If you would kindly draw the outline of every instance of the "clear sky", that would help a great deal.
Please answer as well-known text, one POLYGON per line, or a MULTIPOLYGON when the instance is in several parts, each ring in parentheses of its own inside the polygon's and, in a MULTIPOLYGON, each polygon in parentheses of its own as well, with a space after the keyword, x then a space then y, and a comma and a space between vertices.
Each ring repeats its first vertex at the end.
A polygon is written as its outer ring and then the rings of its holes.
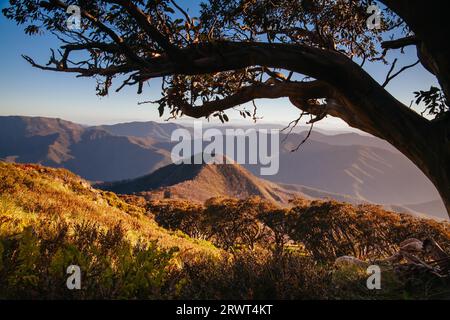
MULTIPOLYGON (((95 80, 84 78, 76 78, 74 74, 68 74, 44 71, 33 68, 20 56, 24 54, 31 56, 39 63, 46 63, 50 55, 50 48, 58 48, 58 41, 50 36, 35 36, 31 37, 24 34, 22 27, 17 26, 0 15, 0 115, 19 115, 56 117, 84 124, 97 124, 133 121, 163 120, 158 117, 157 106, 148 104, 137 106, 138 101, 153 100, 160 95, 160 86, 157 79, 151 82, 142 95, 138 96, 135 88, 125 88, 119 93, 112 91, 108 97, 100 98, 95 94, 95 80)), ((409 105, 413 97, 413 91, 421 89, 429 89, 430 85, 437 85, 435 78, 419 65, 412 69, 408 70, 390 83, 388 89, 396 98, 409 105)), ((287 123, 298 117, 299 111, 285 99, 258 101, 259 113, 263 118, 263 122, 287 123)), ((389 67, 379 64, 367 64, 366 69, 377 81, 383 82, 389 67)), ((415 48, 407 48, 397 67, 415 62, 417 58, 415 48)), ((345 127, 344 123, 338 119, 327 117, 318 127, 339 129, 345 127)), ((237 112, 228 111, 230 118, 240 119, 237 112)), ((184 8, 191 6, 194 1, 180 1, 184 8)), ((0 9, 5 7, 7 1, 1 1, 0 9)))

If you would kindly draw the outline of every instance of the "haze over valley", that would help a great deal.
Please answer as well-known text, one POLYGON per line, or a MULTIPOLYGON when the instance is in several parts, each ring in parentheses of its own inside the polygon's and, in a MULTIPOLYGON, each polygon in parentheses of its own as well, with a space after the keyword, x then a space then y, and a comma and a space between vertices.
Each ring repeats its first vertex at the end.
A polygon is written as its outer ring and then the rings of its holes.
MULTIPOLYGON (((198 190, 193 198, 202 201, 209 197, 218 195, 244 197, 255 194, 284 204, 293 195, 309 198, 329 198, 356 203, 369 202, 383 205, 391 209, 442 218, 446 218, 445 209, 436 190, 423 173, 404 156, 383 140, 374 137, 352 133, 328 133, 324 130, 314 131, 306 142, 295 152, 290 152, 305 138, 306 132, 298 130, 287 136, 281 134, 279 173, 272 176, 259 176, 261 166, 248 164, 227 166, 213 165, 172 165, 170 153, 174 143, 169 140, 174 129, 184 127, 178 124, 150 122, 134 122, 90 127, 59 119, 38 117, 4 116, 0 118, 0 158, 7 161, 23 163, 39 163, 47 166, 67 168, 82 177, 95 183, 139 179, 128 182, 128 187, 114 191, 147 192, 164 196, 164 189, 173 196, 188 198, 193 189, 198 190), (230 185, 229 177, 234 177, 237 185, 230 185), (152 173, 155 175, 141 178, 152 173), (217 182, 212 186, 211 181, 217 182)), ((267 128, 269 125, 256 125, 255 128, 267 128)), ((223 130, 227 127, 217 127, 223 130)))

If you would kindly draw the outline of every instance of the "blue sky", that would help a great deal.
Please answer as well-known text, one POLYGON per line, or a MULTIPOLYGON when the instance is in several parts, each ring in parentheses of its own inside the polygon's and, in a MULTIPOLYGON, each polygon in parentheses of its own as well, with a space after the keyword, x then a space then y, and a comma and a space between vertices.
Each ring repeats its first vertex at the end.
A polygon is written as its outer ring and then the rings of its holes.
MULTIPOLYGON (((33 57, 37 62, 46 63, 50 53, 49 48, 58 48, 58 41, 50 36, 35 36, 31 37, 24 34, 22 27, 17 26, 0 15, 0 42, 2 46, 0 53, 0 115, 22 115, 56 117, 84 124, 95 124, 134 121, 163 120, 158 117, 157 107, 149 104, 138 106, 138 101, 152 100, 159 96, 160 86, 157 79, 151 82, 142 95, 138 96, 135 88, 125 88, 119 93, 112 92, 108 97, 100 98, 95 94, 95 81, 91 79, 77 79, 74 74, 68 74, 42 71, 31 67, 21 56, 22 53, 33 57)), ((436 79, 419 64, 414 69, 410 69, 392 81, 387 88, 396 98, 408 105, 413 98, 413 91, 420 89, 427 89, 432 85, 437 85, 436 79)), ((261 100, 257 102, 260 115, 264 117, 262 122, 269 122, 286 123, 298 117, 298 110, 289 104, 286 98, 276 100, 261 100)), ((368 64, 365 69, 378 81, 382 82, 389 68, 380 64, 368 64)), ((397 67, 417 61, 415 48, 407 48, 397 67)), ((340 129, 347 126, 338 119, 332 118, 326 118, 318 127, 340 129)), ((240 119, 237 112, 229 111, 230 118, 240 119)), ((179 2, 186 8, 186 3, 192 3, 192 1, 179 2)), ((5 7, 6 1, 2 1, 0 8, 5 7)), ((390 58, 395 58, 391 53, 390 58)))

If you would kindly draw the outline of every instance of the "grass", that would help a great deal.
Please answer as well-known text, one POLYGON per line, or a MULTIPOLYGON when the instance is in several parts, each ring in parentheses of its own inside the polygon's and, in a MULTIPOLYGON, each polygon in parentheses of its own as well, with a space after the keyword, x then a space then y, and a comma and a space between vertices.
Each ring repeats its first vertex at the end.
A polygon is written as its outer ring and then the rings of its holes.
POLYGON ((65 169, 53 169, 38 165, 16 164, 0 162, 0 299, 175 299, 429 299, 433 298, 446 299, 450 297, 448 279, 438 279, 420 273, 418 277, 399 274, 392 267, 383 266, 382 290, 368 291, 365 285, 367 275, 364 269, 349 266, 336 270, 333 263, 337 256, 352 255, 367 261, 384 258, 392 253, 405 238, 414 237, 421 239, 432 236, 448 251, 450 247, 450 224, 388 212, 376 206, 363 205, 358 206, 332 201, 315 201, 295 199, 289 208, 282 208, 256 197, 244 199, 212 198, 201 204, 183 200, 161 200, 149 201, 137 196, 122 196, 92 188, 89 183, 65 169), (69 291, 65 284, 67 278, 66 267, 72 264, 79 265, 84 273, 82 290, 69 291))
POLYGON ((69 223, 74 223, 84 221, 95 221, 101 228, 108 229, 119 223, 124 228, 127 238, 134 243, 139 240, 158 241, 159 245, 166 248, 177 247, 183 252, 190 252, 209 255, 219 255, 220 251, 209 243, 185 237, 159 227, 155 221, 147 215, 145 208, 127 203, 112 192, 106 192, 94 189, 87 182, 65 169, 55 169, 34 165, 15 164, 0 162, 0 219, 12 219, 17 231, 38 221, 45 218, 58 218, 69 223))

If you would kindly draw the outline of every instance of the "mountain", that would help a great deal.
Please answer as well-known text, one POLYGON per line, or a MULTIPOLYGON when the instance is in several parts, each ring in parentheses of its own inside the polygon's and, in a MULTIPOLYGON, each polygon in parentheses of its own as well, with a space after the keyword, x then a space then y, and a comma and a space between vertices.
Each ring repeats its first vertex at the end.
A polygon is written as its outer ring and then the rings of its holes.
POLYGON ((173 123, 159 123, 152 121, 146 122, 138 122, 120 123, 112 125, 103 125, 99 126, 91 127, 91 129, 98 129, 103 130, 113 135, 122 136, 129 136, 145 138, 149 138, 149 137, 158 141, 170 141, 171 135, 173 131, 179 128, 185 128, 181 126, 173 123))
MULTIPOLYGON (((351 132, 347 133, 327 134, 316 131, 313 131, 310 136, 311 140, 325 143, 336 146, 349 146, 356 145, 368 147, 373 147, 381 149, 387 150, 394 153, 399 153, 399 151, 384 140, 372 136, 364 135, 359 134, 351 132)), ((300 135, 305 137, 306 133, 305 132, 301 132, 300 135)))
POLYGON ((330 192, 302 185, 294 184, 286 184, 280 183, 276 184, 287 191, 293 192, 297 194, 301 194, 303 198, 310 199, 332 199, 337 201, 346 202, 354 204, 363 204, 368 202, 348 195, 330 192))
POLYGON ((71 145, 79 142, 84 129, 81 125, 59 119, 46 118, 40 117, 28 117, 12 116, 10 117, 0 117, 0 157, 18 162, 38 162, 50 165, 57 165, 72 158, 69 149, 71 145))
MULTIPOLYGON (((258 130, 262 129, 269 130, 273 129, 282 131, 282 133, 287 133, 290 129, 285 127, 286 125, 274 123, 266 123, 256 122, 256 123, 245 121, 234 121, 231 123, 218 124, 216 123, 208 123, 204 124, 204 128, 215 128, 224 131, 227 129, 233 129, 240 128, 245 130, 248 129, 254 129, 258 130)), ((320 133, 329 136, 348 133, 353 133, 356 129, 351 129, 347 130, 343 129, 339 130, 328 129, 317 127, 314 128, 314 133, 320 133)), ((301 125, 299 124, 292 129, 292 133, 301 133, 309 130, 310 126, 308 125, 301 125)), ((361 136, 365 136, 370 138, 371 136, 363 133, 361 136)), ((356 131, 361 132, 357 130, 356 131)))
MULTIPOLYGON (((179 165, 173 164, 163 167, 148 175, 134 179, 122 181, 96 184, 95 187, 121 194, 136 194, 152 200, 159 199, 184 199, 201 203, 210 198, 217 197, 227 197, 243 199, 253 196, 258 196, 263 199, 282 205, 287 205, 292 198, 334 200, 350 203, 354 205, 372 203, 358 196, 326 191, 302 185, 277 183, 256 177, 242 166, 238 164, 188 164, 184 163, 179 165)), ((383 204, 384 209, 406 213, 421 217, 433 217, 439 220, 446 219, 445 210, 439 200, 424 203, 404 205, 392 204, 383 204)))
POLYGON ((153 171, 170 162, 170 155, 168 151, 157 146, 158 141, 151 137, 144 138, 121 136, 116 136, 104 130, 86 127, 65 120, 39 117, 27 117, 9 116, 0 118, 0 159, 22 163, 38 163, 49 166, 66 168, 88 180, 99 181, 109 181, 137 177, 153 171))
MULTIPOLYGON (((290 134, 280 147, 279 171, 276 175, 263 177, 266 179, 287 184, 299 184, 333 193, 349 195, 354 198, 375 203, 390 204, 419 203, 439 199, 439 194, 424 174, 410 161, 402 154, 377 147, 354 144, 348 145, 336 144, 337 139, 331 139, 330 143, 308 139, 297 151, 292 152, 304 138, 304 134, 290 134)), ((254 174, 259 175, 260 165, 246 165, 244 166, 254 174)))
POLYGON ((130 177, 137 177, 149 172, 151 172, 164 165, 170 163, 170 154, 165 150, 144 143, 140 143, 130 137, 114 136, 104 131, 96 130, 86 130, 83 134, 79 143, 74 144, 70 148, 71 154, 73 158, 63 163, 63 167, 68 169, 92 181, 107 181, 118 180, 130 177))
POLYGON ((441 200, 440 200, 426 201, 428 202, 410 204, 396 205, 388 205, 384 206, 386 210, 390 210, 398 212, 407 212, 422 217, 431 217, 436 218, 440 220, 447 220, 449 219, 445 212, 447 212, 441 200))
MULTIPOLYGON (((413 163, 386 142, 375 137, 353 133, 327 134, 323 131, 319 132, 313 131, 308 140, 295 152, 290 152, 306 137, 306 132, 298 132, 294 131, 291 135, 280 134, 279 172, 272 176, 260 176, 260 166, 243 164, 243 167, 255 175, 271 181, 289 192, 299 192, 307 195, 340 199, 347 198, 351 203, 370 202, 416 212, 429 212, 440 218, 448 218, 436 189, 431 183, 413 163)), ((0 117, 0 159, 22 163, 38 163, 49 166, 67 168, 91 181, 113 181, 138 178, 171 163, 170 152, 175 144, 169 140, 172 130, 183 127, 174 123, 135 122, 101 126, 87 127, 64 120, 38 117, 13 117, 0 117)), ((229 125, 217 127, 221 130, 237 128, 229 125)), ((270 124, 257 125, 257 128, 270 129, 270 124)))
POLYGON ((193 200, 202 202, 212 197, 224 196, 243 199, 252 196, 257 196, 270 201, 285 204, 294 197, 312 198, 296 190, 288 190, 277 184, 256 177, 241 166, 237 164, 184 164, 171 164, 157 170, 151 174, 136 179, 111 183, 106 183, 97 185, 99 188, 123 194, 132 194, 137 193, 152 198, 179 198, 193 200))

